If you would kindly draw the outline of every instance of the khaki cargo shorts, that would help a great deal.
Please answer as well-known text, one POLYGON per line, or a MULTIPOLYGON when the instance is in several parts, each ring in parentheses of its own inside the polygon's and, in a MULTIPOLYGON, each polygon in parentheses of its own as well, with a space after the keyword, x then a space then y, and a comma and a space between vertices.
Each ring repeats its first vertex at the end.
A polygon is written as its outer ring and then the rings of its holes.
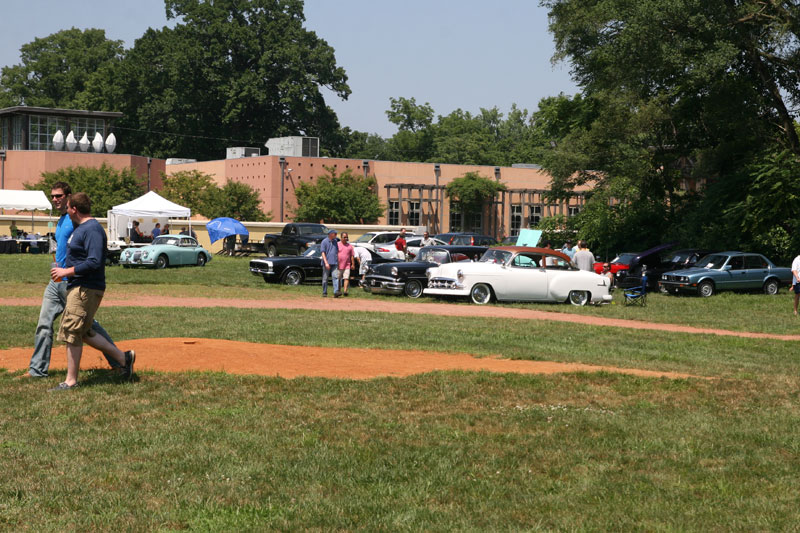
POLYGON ((57 338, 58 340, 79 346, 83 344, 83 338, 96 334, 92 329, 93 320, 104 294, 104 291, 79 287, 74 287, 68 290, 65 308, 57 338))

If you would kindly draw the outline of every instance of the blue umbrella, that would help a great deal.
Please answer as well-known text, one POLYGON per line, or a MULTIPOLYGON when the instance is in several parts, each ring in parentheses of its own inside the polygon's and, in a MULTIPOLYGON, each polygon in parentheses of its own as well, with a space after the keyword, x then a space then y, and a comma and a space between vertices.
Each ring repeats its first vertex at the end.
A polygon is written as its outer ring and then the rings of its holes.
POLYGON ((249 235, 249 232, 242 223, 235 219, 227 217, 220 217, 209 221, 206 225, 211 243, 232 235, 249 235))

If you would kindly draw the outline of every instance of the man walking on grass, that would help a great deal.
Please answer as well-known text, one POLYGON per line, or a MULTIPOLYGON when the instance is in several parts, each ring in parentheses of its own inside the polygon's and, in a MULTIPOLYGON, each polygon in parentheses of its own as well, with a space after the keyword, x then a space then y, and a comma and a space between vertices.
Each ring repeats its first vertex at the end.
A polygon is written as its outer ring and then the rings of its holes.
POLYGON ((331 276, 335 298, 339 298, 341 294, 339 288, 338 250, 337 234, 336 230, 331 229, 328 233, 328 238, 323 240, 320 246, 320 250, 322 255, 321 260, 323 270, 322 277, 322 296, 327 297, 328 278, 331 276))
POLYGON ((70 390, 78 386, 78 375, 84 342, 108 355, 122 367, 122 376, 128 379, 132 378, 135 353, 131 351, 123 352, 109 341, 92 330, 92 322, 105 292, 105 266, 107 237, 101 225, 90 215, 91 205, 89 197, 84 193, 77 193, 70 196, 67 201, 67 212, 75 227, 68 241, 65 267, 56 267, 50 270, 52 280, 68 278, 66 305, 57 338, 67 344, 67 375, 66 380, 50 391, 70 390))
MULTIPOLYGON (((44 292, 39 319, 35 333, 34 349, 29 366, 28 376, 38 378, 44 378, 48 377, 53 341, 53 323, 63 311, 66 304, 67 292, 67 279, 58 282, 51 280, 48 284, 44 292)), ((51 198, 54 205, 61 213, 56 227, 55 238, 57 245, 55 256, 55 261, 59 267, 65 267, 67 252, 67 242, 74 229, 72 220, 67 214, 67 201, 72 191, 68 183, 58 181, 51 186, 51 198)), ((96 333, 107 339, 110 344, 114 345, 112 338, 97 321, 92 321, 92 328, 96 333)), ((121 365, 105 352, 103 354, 113 369, 120 369, 121 365)))

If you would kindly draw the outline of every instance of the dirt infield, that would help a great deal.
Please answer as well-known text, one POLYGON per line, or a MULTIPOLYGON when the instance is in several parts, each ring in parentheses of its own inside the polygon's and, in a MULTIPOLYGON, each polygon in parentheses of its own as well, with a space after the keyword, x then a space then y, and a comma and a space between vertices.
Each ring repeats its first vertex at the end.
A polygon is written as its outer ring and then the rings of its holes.
MULTIPOLYGON (((435 371, 448 370, 487 371, 502 373, 547 374, 574 372, 597 372, 604 371, 648 377, 687 378, 692 376, 685 374, 568 363, 511 360, 492 357, 477 358, 467 354, 452 354, 418 351, 315 347, 275 345, 197 338, 162 338, 120 341, 120 348, 137 350, 136 369, 164 372, 195 371, 218 371, 226 373, 277 376, 289 379, 302 376, 344 379, 368 379, 386 376, 401 377, 435 371)), ((27 370, 32 348, 14 348, 0 351, 0 367, 13 371, 27 370)), ((86 346, 81 368, 107 368, 107 364, 100 353, 86 346)), ((51 369, 66 369, 66 349, 62 346, 53 348, 51 369)))

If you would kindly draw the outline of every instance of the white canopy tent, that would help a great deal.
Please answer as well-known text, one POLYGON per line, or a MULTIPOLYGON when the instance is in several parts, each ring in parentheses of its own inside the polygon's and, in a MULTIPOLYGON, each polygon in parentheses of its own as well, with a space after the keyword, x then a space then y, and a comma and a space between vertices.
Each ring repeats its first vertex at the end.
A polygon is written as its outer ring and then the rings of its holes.
MULTIPOLYGON (((5 209, 28 210, 32 211, 37 210, 44 210, 48 211, 52 210, 52 206, 44 192, 37 190, 14 190, 0 189, 0 208, 5 209)), ((31 213, 31 232, 34 227, 33 218, 33 213, 31 213)))
POLYGON ((162 227, 167 223, 169 218, 187 218, 191 229, 191 209, 181 206, 162 197, 152 190, 144 195, 129 202, 115 206, 108 212, 108 222, 109 240, 113 241, 120 240, 127 236, 133 220, 138 220, 140 224, 140 230, 145 234, 151 233, 156 223, 160 223, 162 227))

